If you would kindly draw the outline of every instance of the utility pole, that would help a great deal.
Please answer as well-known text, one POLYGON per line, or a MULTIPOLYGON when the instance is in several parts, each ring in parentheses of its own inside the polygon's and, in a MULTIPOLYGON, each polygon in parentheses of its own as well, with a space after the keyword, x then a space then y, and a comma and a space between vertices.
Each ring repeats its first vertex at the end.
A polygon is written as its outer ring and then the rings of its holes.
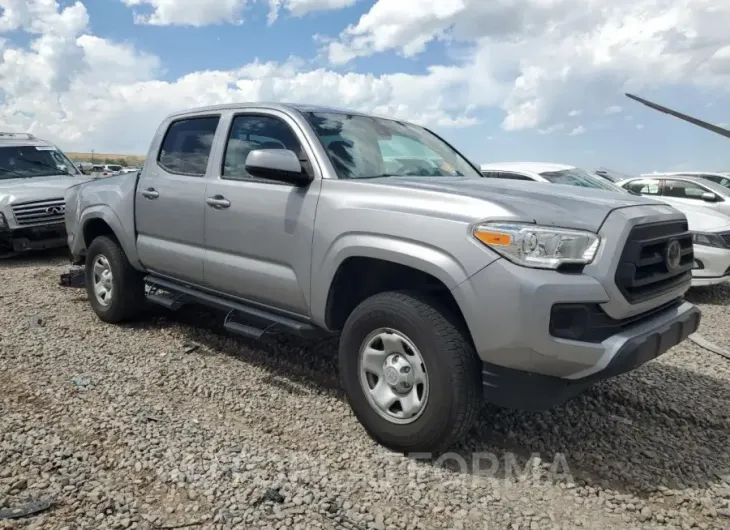
POLYGON ((91 149, 91 163, 93 166, 94 162, 94 149, 91 149))

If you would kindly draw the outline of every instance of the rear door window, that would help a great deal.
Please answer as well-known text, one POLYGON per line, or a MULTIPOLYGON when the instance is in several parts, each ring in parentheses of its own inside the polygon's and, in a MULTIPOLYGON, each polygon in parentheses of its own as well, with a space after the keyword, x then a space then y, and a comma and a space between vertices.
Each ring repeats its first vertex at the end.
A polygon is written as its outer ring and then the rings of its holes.
POLYGON ((702 195, 710 191, 710 190, 698 184, 689 181, 677 180, 666 180, 664 183, 662 195, 667 197, 689 199, 702 200, 702 195))
POLYGON ((205 175, 215 134, 220 120, 220 116, 208 116, 183 119, 174 122, 169 126, 161 147, 158 157, 158 163, 165 171, 175 174, 193 176, 201 176, 205 175))

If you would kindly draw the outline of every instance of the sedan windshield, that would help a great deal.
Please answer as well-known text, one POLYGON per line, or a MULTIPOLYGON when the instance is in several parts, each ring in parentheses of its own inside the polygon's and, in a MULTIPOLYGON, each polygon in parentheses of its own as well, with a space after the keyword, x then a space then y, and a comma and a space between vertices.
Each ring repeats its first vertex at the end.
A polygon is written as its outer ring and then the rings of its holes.
POLYGON ((0 148, 0 179, 27 178, 53 176, 68 174, 74 176, 79 175, 78 171, 70 160, 53 146, 9 146, 0 148))
POLYGON ((614 191, 622 191, 619 187, 611 183, 606 180, 592 174, 588 171, 580 168, 571 168, 562 170, 543 172, 540 175, 553 183, 614 191))
POLYGON ((421 127, 393 120, 366 116, 324 112, 305 112, 305 116, 325 148, 339 177, 343 179, 357 179, 389 176, 450 177, 467 177, 481 178, 482 176, 466 159, 438 137, 421 127))

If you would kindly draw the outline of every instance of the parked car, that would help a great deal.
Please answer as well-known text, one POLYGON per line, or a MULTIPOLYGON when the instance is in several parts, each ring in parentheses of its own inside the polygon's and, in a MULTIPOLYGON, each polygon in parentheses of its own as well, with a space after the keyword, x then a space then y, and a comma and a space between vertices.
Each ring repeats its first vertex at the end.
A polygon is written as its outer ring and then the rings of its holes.
MULTIPOLYGON (((652 177, 656 176, 669 177, 691 177, 709 180, 724 187, 730 188, 730 175, 720 172, 709 172, 687 171, 685 172, 667 172, 644 174, 640 176, 645 177, 652 177)), ((621 180, 627 180, 626 178, 621 180)))
POLYGON ((64 194, 67 188, 86 179, 58 147, 31 134, 0 132, 0 255, 4 256, 20 252, 67 246, 64 220, 65 203, 64 194))
POLYGON ((599 381, 635 369, 687 338, 700 325, 700 311, 682 297, 690 285, 694 254, 686 217, 670 206, 646 197, 567 186, 547 186, 485 178, 474 165, 436 134, 413 124, 352 112, 309 106, 254 103, 222 105, 174 113, 160 124, 141 172, 97 180, 69 189, 66 222, 73 263, 84 264, 90 305, 103 322, 119 322, 138 317, 145 300, 173 309, 198 302, 226 310, 225 329, 257 339, 271 330, 312 337, 339 334, 339 366, 341 382, 356 417, 375 440, 394 450, 436 452, 446 449, 470 430, 484 399, 497 405, 538 410, 553 406, 599 381), (419 175, 409 163, 406 176, 387 174, 382 149, 425 161, 437 158, 438 176, 428 167, 419 175))
POLYGON ((131 167, 125 167, 127 168, 122 168, 122 170, 118 173, 124 174, 131 173, 135 173, 141 170, 139 169, 141 168, 131 167))
POLYGON ((710 286, 730 281, 730 217, 715 211, 700 207, 682 205, 675 207, 685 214, 688 220, 688 225, 692 235, 695 262, 693 270, 692 286, 710 286))
POLYGON ((101 178, 106 177, 113 176, 113 173, 106 169, 104 165, 93 165, 91 169, 89 174, 94 178, 101 178))
POLYGON ((703 206, 730 216, 730 189, 709 180, 697 177, 689 176, 650 174, 635 177, 618 183, 621 187, 646 196, 654 197, 673 206, 703 206))
POLYGON ((624 180, 631 176, 626 174, 621 173, 602 167, 594 171, 597 175, 601 177, 614 183, 624 180))
POLYGON ((104 170, 109 172, 112 175, 120 174, 123 170, 123 166, 119 165, 111 164, 107 164, 103 166, 104 170))
POLYGON ((93 178, 103 178, 117 175, 122 174, 123 167, 119 165, 101 165, 97 164, 92 167, 90 173, 93 178))
POLYGON ((615 191, 615 185, 607 179, 600 177, 585 169, 569 165, 549 163, 521 162, 510 162, 506 163, 485 163, 480 165, 481 172, 485 177, 562 184, 615 191))

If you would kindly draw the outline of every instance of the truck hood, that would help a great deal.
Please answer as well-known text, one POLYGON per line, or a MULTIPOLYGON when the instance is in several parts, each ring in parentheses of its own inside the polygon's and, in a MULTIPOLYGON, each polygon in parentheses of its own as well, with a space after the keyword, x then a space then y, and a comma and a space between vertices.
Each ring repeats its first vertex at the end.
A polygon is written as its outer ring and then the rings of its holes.
POLYGON ((10 204, 10 203, 59 198, 63 197, 66 190, 70 187, 85 181, 90 180, 85 176, 72 177, 63 175, 59 176, 6 179, 0 180, 0 205, 10 204))
MULTIPOLYGON (((542 225, 598 231, 610 212, 620 208, 648 205, 671 207, 665 203, 642 196, 638 196, 627 193, 548 183, 513 181, 496 179, 461 177, 386 177, 375 180, 380 184, 406 189, 419 190, 479 199, 498 206, 511 214, 516 218, 542 225)), ((448 208, 448 203, 444 203, 444 208, 448 208)))

